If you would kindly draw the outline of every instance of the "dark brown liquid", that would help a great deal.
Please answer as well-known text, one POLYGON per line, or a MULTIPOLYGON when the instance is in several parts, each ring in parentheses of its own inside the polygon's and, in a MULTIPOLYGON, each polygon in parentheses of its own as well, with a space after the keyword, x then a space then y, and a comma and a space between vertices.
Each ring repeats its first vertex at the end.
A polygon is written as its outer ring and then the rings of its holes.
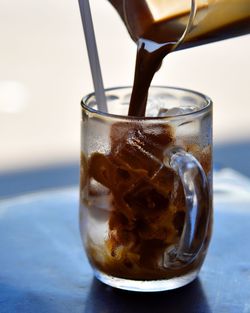
MULTIPOLYGON (((152 80, 156 72, 159 68, 165 56, 175 49, 176 47, 181 49, 215 41, 233 37, 250 33, 250 18, 243 14, 243 18, 228 24, 220 26, 214 30, 206 29, 201 33, 193 36, 188 36, 180 46, 176 46, 185 30, 185 23, 178 22, 183 18, 187 17, 189 13, 185 12, 175 16, 155 22, 147 5, 144 0, 129 1, 115 0, 109 0, 116 9, 125 23, 133 40, 137 42, 138 47, 133 88, 128 115, 140 117, 145 116, 148 90, 152 80)), ((202 14, 202 10, 207 10, 201 6, 197 15, 202 14)), ((233 19, 233 11, 232 13, 232 21, 233 19)))
POLYGON ((175 45, 175 41, 164 44, 159 44, 155 42, 150 41, 146 39, 140 39, 139 41, 137 54, 136 61, 135 74, 134 78, 133 87, 128 115, 133 116, 141 117, 145 116, 147 100, 148 91, 152 80, 155 74, 160 67, 163 59, 169 53, 173 50, 175 45))
MULTIPOLYGON (((171 27, 171 20, 169 23, 168 32, 166 38, 165 22, 154 23, 153 18, 144 0, 138 0, 134 1, 131 7, 124 7, 123 1, 119 0, 109 0, 116 9, 127 26, 133 40, 137 42, 138 47, 136 61, 135 73, 133 87, 128 115, 133 116, 141 117, 145 116, 148 91, 152 80, 157 70, 160 68, 163 58, 174 49, 176 43, 180 38, 184 30, 183 27, 171 27), (125 17, 125 12, 124 12, 127 8, 129 12, 128 11, 125 17), (128 27, 127 21, 132 27, 128 27), (165 39, 161 38, 163 33, 165 39), (135 11, 137 15, 133 15, 135 11)), ((131 2, 124 2, 130 5, 131 2)))

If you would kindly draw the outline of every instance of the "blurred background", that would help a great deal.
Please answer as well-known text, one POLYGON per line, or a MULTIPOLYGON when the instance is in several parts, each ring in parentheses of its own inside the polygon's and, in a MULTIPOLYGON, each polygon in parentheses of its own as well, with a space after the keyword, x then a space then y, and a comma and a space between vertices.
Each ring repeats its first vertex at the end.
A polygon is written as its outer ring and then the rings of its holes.
MULTIPOLYGON (((41 1, 25 0, 0 0, 0 35, 1 41, 0 56, 0 197, 6 197, 38 190, 66 186, 78 183, 80 144, 80 98, 93 90, 79 10, 78 1, 60 0, 45 0, 41 1)), ((214 103, 214 158, 216 166, 230 167, 250 177, 250 52, 249 35, 173 53, 167 58, 154 80, 155 84, 183 87, 200 91, 210 96, 214 103)), ((117 14, 106 0, 92 0, 91 2, 105 87, 132 84, 136 49, 135 45, 131 40, 117 14)))

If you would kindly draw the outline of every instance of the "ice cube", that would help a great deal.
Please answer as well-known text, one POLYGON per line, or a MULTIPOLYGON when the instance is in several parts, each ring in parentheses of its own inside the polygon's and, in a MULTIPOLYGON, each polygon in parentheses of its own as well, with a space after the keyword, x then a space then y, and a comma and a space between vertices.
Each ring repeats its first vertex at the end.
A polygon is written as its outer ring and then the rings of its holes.
POLYGON ((112 126, 111 133, 111 158, 113 158, 113 162, 117 164, 122 164, 134 170, 143 169, 151 176, 157 171, 162 164, 164 150, 173 142, 173 135, 172 128, 167 124, 157 124, 149 125, 141 123, 117 123, 112 126))
POLYGON ((160 108, 159 112, 157 116, 175 116, 184 115, 190 113, 191 113, 195 110, 191 107, 175 107, 168 109, 160 108))
POLYGON ((178 105, 177 98, 170 94, 166 93, 155 93, 151 92, 151 94, 149 94, 147 105, 147 107, 146 116, 150 117, 154 117, 158 116, 158 114, 159 110, 164 109, 168 110, 171 103, 171 106, 176 105, 178 105))

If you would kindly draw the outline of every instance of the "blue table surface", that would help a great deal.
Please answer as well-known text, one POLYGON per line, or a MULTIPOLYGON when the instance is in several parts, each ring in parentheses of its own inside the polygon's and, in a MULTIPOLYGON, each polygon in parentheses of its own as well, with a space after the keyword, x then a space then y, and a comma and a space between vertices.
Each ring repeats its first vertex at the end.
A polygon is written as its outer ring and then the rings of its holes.
POLYGON ((22 196, 9 200, 0 201, 0 313, 22 312, 49 313, 79 312, 84 313, 125 313, 136 312, 204 313, 250 313, 250 202, 243 199, 241 202, 215 200, 215 220, 213 237, 205 263, 198 278, 192 283, 182 288, 172 291, 156 293, 141 293, 127 292, 109 287, 99 282, 94 278, 82 247, 78 227, 78 193, 76 188, 67 188, 22 196))

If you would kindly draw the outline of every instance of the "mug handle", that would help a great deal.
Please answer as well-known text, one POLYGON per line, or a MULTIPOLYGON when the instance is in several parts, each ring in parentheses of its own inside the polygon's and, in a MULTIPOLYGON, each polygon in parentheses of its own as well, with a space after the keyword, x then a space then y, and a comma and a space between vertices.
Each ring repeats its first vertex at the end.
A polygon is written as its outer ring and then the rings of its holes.
POLYGON ((191 263, 197 256, 202 249, 207 232, 210 213, 209 184, 205 172, 200 164, 194 156, 180 148, 175 148, 166 152, 166 157, 164 161, 165 165, 170 166, 178 175, 182 183, 186 200, 186 213, 184 226, 179 243, 170 249, 167 253, 170 262, 176 267, 183 266, 183 263, 191 263))

